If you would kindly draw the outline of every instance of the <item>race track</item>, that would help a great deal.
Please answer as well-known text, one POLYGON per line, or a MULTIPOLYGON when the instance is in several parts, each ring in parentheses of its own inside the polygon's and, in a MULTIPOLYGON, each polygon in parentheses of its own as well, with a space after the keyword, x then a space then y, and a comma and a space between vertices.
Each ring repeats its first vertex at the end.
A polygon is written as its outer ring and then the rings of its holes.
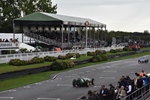
MULTIPOLYGON (((106 63, 104 64, 94 65, 87 67, 74 70, 58 74, 59 75, 52 80, 49 80, 37 83, 22 87, 6 91, 0 92, 0 100, 75 100, 80 96, 84 95, 87 96, 87 91, 90 90, 95 91, 95 90, 99 92, 100 88, 101 85, 105 85, 107 88, 110 83, 111 83, 116 86, 117 82, 122 75, 126 76, 127 75, 131 77, 132 79, 135 77, 134 73, 137 72, 141 72, 139 71, 144 70, 148 73, 150 73, 150 63, 144 64, 140 64, 136 61, 138 61, 138 58, 134 58, 136 59, 131 59, 118 61, 106 63), (77 78, 79 77, 82 76, 90 78, 95 78, 95 84, 93 87, 92 85, 88 87, 76 87, 76 88, 72 86, 72 80, 77 78)), ((146 56, 146 58, 150 59, 150 56, 146 56)))

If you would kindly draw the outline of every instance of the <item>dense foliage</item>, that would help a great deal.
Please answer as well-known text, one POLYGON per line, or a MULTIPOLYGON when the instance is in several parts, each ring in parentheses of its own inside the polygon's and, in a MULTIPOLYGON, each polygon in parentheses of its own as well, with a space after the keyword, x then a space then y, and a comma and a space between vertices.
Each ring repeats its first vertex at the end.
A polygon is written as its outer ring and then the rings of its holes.
POLYGON ((73 65, 75 65, 73 61, 58 61, 60 62, 57 61, 51 64, 53 65, 49 66, 51 67, 51 70, 61 70, 71 68, 75 66, 73 65))
POLYGON ((12 33, 13 31, 13 24, 12 24, 14 19, 17 18, 21 17, 21 15, 23 16, 36 12, 42 12, 53 13, 57 13, 56 8, 57 10, 57 5, 52 5, 52 4, 51 0, 0 0, 0 33, 9 33, 7 32, 12 33))
POLYGON ((39 57, 35 57, 30 60, 25 60, 15 59, 11 59, 9 62, 10 65, 19 66, 27 65, 31 64, 44 63, 44 59, 39 57))

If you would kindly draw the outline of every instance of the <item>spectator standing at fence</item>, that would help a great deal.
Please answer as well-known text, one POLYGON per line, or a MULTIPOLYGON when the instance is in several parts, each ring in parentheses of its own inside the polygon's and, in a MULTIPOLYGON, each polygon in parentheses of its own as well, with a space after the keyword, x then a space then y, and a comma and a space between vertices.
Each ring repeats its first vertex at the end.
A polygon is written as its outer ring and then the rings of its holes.
POLYGON ((99 95, 97 91, 94 91, 93 94, 97 99, 98 100, 102 100, 102 99, 99 95))
POLYGON ((90 89, 88 92, 88 100, 100 100, 90 89))
POLYGON ((127 87, 127 95, 131 94, 132 92, 132 85, 131 81, 129 81, 127 87))
POLYGON ((76 99, 78 100, 89 100, 85 97, 87 96, 82 96, 78 98, 76 99))
POLYGON ((123 99, 126 95, 126 91, 124 90, 124 86, 120 86, 122 87, 120 88, 116 97, 116 100, 123 100, 123 99))
POLYGON ((100 93, 99 94, 102 99, 103 100, 108 100, 109 90, 104 86, 106 85, 102 85, 100 91, 100 93))
POLYGON ((144 82, 141 76, 138 80, 137 78, 137 84, 136 82, 137 89, 141 88, 143 86, 144 82))
POLYGON ((128 76, 126 76, 126 78, 127 84, 132 81, 130 77, 128 76))
POLYGON ((143 85, 145 86, 144 91, 149 92, 149 85, 148 85, 150 82, 149 77, 146 75, 142 78, 144 83, 143 85))
POLYGON ((110 86, 109 93, 109 100, 115 100, 115 87, 111 84, 108 85, 110 86))
POLYGON ((120 78, 120 82, 119 89, 122 85, 123 86, 126 88, 127 84, 127 80, 126 80, 125 76, 123 76, 120 78))
POLYGON ((136 90, 137 88, 137 80, 140 79, 140 75, 136 72, 135 74, 136 76, 134 80, 134 84, 136 90))
POLYGON ((143 76, 145 77, 142 77, 144 84, 142 85, 147 85, 150 81, 148 76, 146 75, 143 76))
POLYGON ((129 81, 127 87, 127 92, 126 92, 129 97, 128 96, 127 100, 132 100, 132 95, 129 94, 131 94, 133 90, 132 91, 133 87, 132 89, 132 85, 131 81, 129 81))
POLYGON ((143 69, 140 73, 140 76, 143 77, 147 74, 146 73, 143 69))

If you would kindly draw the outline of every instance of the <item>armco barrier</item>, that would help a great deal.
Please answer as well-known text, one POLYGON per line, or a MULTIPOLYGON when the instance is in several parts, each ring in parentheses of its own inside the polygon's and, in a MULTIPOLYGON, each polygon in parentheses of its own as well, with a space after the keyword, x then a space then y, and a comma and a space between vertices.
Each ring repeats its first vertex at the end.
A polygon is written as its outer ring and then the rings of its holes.
POLYGON ((51 71, 50 66, 46 66, 42 67, 36 68, 21 70, 19 71, 9 72, 1 74, 0 75, 0 80, 4 80, 18 77, 27 75, 32 74, 38 73, 46 71, 50 71, 50 69, 51 71))
POLYGON ((84 64, 92 61, 92 58, 89 58, 89 59, 78 61, 74 61, 74 64, 77 65, 84 64))

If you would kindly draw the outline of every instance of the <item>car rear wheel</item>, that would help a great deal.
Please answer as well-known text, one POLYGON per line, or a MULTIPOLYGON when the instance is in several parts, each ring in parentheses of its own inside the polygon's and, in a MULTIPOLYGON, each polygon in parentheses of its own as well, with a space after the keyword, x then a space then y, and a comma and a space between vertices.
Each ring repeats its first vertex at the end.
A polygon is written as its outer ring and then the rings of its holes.
POLYGON ((91 81, 92 85, 94 85, 95 81, 95 79, 93 77, 91 81))
POLYGON ((72 83, 73 87, 76 87, 76 79, 74 79, 72 83))
POLYGON ((86 86, 89 87, 90 83, 89 81, 86 81, 86 86))

